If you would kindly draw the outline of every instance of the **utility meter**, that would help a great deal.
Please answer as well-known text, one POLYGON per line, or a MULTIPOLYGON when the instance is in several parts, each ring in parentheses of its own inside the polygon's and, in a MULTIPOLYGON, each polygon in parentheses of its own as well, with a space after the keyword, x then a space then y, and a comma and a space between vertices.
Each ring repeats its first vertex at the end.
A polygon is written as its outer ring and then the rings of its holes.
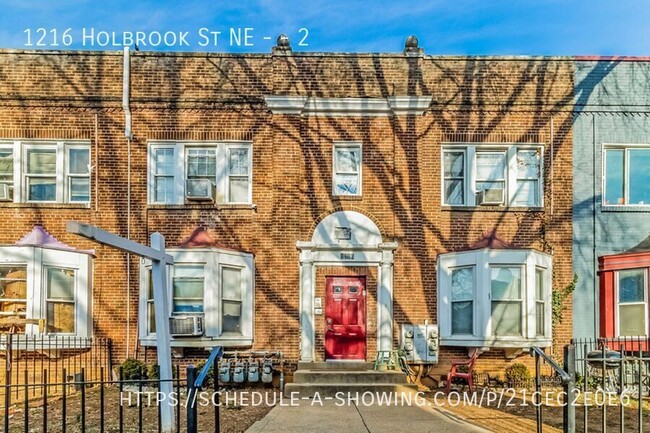
POLYGON ((402 324, 400 346, 409 362, 423 364, 438 363, 439 342, 438 325, 422 324, 417 325, 411 324, 402 324))

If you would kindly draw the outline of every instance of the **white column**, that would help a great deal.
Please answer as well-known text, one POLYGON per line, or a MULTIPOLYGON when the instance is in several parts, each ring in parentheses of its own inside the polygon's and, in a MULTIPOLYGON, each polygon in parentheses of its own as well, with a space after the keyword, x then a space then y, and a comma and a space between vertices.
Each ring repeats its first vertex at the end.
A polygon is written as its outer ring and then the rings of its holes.
POLYGON ((301 331, 300 360, 303 362, 314 362, 314 343, 315 337, 313 304, 314 290, 312 249, 302 249, 300 255, 300 319, 301 331))
POLYGON ((378 301, 378 306, 377 310, 378 318, 377 324, 378 342, 378 350, 393 350, 393 249, 397 246, 393 244, 384 244, 379 246, 382 248, 382 259, 379 270, 378 301))

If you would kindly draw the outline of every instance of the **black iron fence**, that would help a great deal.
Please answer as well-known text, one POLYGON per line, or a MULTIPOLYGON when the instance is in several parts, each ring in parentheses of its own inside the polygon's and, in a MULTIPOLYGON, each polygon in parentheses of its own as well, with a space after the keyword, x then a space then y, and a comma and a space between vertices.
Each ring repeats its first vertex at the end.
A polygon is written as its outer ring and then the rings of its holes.
MULTIPOLYGON (((536 377, 539 382, 540 366, 544 363, 550 365, 564 384, 563 421, 563 431, 568 432, 637 432, 650 431, 650 417, 646 416, 650 408, 650 339, 637 337, 622 337, 611 339, 574 339, 564 349, 564 366, 559 366, 539 348, 532 348, 531 352, 536 358, 536 377)), ((543 419, 543 404, 537 404, 537 431, 542 433, 543 419)), ((540 403, 544 396, 538 383, 535 403, 540 403)))
MULTIPOLYGON (((62 393, 62 386, 57 384, 79 381, 82 372, 86 381, 100 381, 109 380, 112 369, 111 359, 112 344, 110 339, 96 338, 82 338, 67 336, 34 336, 15 334, 0 335, 0 366, 3 372, 0 378, 0 401, 0 405, 8 406, 26 397, 18 385, 48 383, 48 392, 52 394, 62 393)), ((44 389, 40 387, 30 387, 28 398, 39 397, 44 389)))

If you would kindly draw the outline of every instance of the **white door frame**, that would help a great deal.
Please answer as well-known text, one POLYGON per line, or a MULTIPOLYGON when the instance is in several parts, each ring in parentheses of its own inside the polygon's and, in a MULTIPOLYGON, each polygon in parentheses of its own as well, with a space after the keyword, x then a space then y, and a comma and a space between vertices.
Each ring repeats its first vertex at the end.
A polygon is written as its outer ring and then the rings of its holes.
POLYGON ((381 242, 381 236, 377 226, 367 217, 354 211, 341 211, 330 215, 322 220, 314 232, 311 242, 299 241, 295 244, 300 251, 299 263, 300 267, 300 324, 301 328, 300 357, 301 362, 313 362, 315 358, 315 318, 314 303, 316 275, 316 266, 350 266, 369 267, 376 266, 378 270, 377 285, 377 350, 391 350, 393 346, 393 275, 394 251, 397 247, 397 242, 381 242), (340 225, 348 229, 349 237, 344 241, 337 241, 334 235, 335 229, 341 229, 340 225))

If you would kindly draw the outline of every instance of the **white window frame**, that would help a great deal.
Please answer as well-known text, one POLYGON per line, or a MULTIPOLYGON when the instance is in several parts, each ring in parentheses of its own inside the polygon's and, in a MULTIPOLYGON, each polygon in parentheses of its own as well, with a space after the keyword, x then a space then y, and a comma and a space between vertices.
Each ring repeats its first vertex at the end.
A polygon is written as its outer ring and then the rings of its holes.
MULTIPOLYGON (((615 317, 615 334, 618 338, 620 335, 620 316, 619 277, 620 271, 642 270, 644 274, 644 302, 626 303, 623 305, 637 305, 644 304, 645 324, 646 331, 644 335, 640 335, 639 337, 646 338, 648 333, 650 314, 648 308, 649 296, 648 292, 649 288, 649 279, 648 268, 627 268, 625 269, 618 269, 614 271, 615 277, 614 276, 615 290, 615 309, 614 313, 615 317)), ((633 337, 637 337, 635 336, 628 336, 620 338, 633 337)))
POLYGON ((186 195, 187 165, 187 153, 189 149, 210 149, 215 150, 216 158, 216 175, 214 181, 216 192, 215 203, 220 204, 248 205, 252 204, 253 181, 253 145, 251 141, 236 141, 202 142, 179 142, 157 141, 148 143, 148 161, 147 165, 148 203, 155 205, 180 205, 187 204, 186 195), (246 202, 234 202, 229 199, 229 153, 231 148, 248 148, 248 196, 246 202), (172 200, 168 202, 156 201, 155 192, 155 153, 156 149, 173 149, 175 163, 173 172, 174 182, 173 180, 174 190, 172 194, 172 200))
POLYGON ((363 147, 362 142, 354 141, 334 141, 332 148, 332 195, 339 197, 358 197, 362 196, 363 174, 363 147), (338 172, 336 165, 336 151, 341 149, 354 149, 359 151, 358 171, 356 173, 338 172), (337 176, 338 174, 351 175, 356 175, 358 179, 358 188, 356 194, 345 194, 337 193, 336 183, 337 176))
POLYGON ((552 273, 552 256, 531 249, 484 249, 442 254, 438 256, 437 270, 438 278, 438 321, 440 329, 441 344, 452 346, 523 348, 535 345, 543 347, 549 347, 552 341, 551 300, 550 292, 552 273), (522 335, 518 336, 503 335, 495 336, 492 330, 491 267, 519 267, 523 270, 521 275, 522 293, 522 315, 521 319, 522 335), (452 270, 471 266, 475 268, 474 327, 473 335, 451 333, 451 280, 452 270), (544 288, 546 296, 544 302, 544 335, 536 336, 536 272, 536 268, 544 271, 544 288))
POLYGON ((504 200, 502 207, 531 208, 544 208, 544 146, 540 144, 508 143, 444 143, 441 149, 440 159, 442 167, 441 172, 441 202, 444 207, 474 207, 479 205, 477 199, 478 189, 476 188, 477 178, 476 153, 481 152, 506 152, 506 164, 504 200), (515 201, 517 180, 525 178, 518 177, 517 162, 517 154, 518 150, 533 150, 539 152, 539 176, 537 180, 539 187, 537 191, 537 204, 533 206, 525 205, 517 205, 515 201), (464 152, 464 204, 450 204, 446 202, 444 155, 448 151, 455 152, 464 152))
MULTIPOLYGON (((174 262, 186 265, 204 265, 204 290, 203 311, 205 331, 204 335, 196 337, 172 337, 171 345, 175 347, 210 347, 217 343, 225 347, 246 346, 252 345, 254 328, 254 259, 252 254, 229 250, 205 248, 195 249, 167 249, 166 252, 174 257, 174 262), (223 332, 222 325, 222 304, 223 296, 222 291, 221 270, 223 266, 242 269, 242 287, 241 334, 223 332)), ((156 334, 149 331, 148 318, 148 279, 147 271, 151 266, 150 261, 141 260, 140 282, 139 323, 139 336, 143 345, 152 346, 156 344, 156 334)), ((174 268, 171 264, 167 269, 168 297, 171 318, 172 314, 173 279, 174 268)))
POLYGON ((650 207, 650 203, 638 204, 629 204, 629 180, 630 172, 629 165, 630 159, 629 154, 630 150, 650 150, 650 144, 646 143, 635 144, 629 143, 604 143, 602 147, 602 152, 601 156, 602 160, 602 178, 601 189, 602 193, 601 198, 602 205, 605 207, 616 207, 620 208, 627 207, 650 207), (607 180, 607 160, 606 155, 608 150, 619 150, 623 151, 623 203, 606 203, 605 199, 607 192, 606 188, 607 180))
POLYGON ((27 266, 27 310, 26 317, 28 321, 25 327, 25 334, 34 336, 49 335, 83 337, 92 337, 92 257, 85 253, 24 246, 0 246, 0 266, 16 265, 27 266), (75 331, 71 333, 48 333, 46 324, 47 316, 47 268, 63 268, 74 272, 75 331), (45 325, 42 333, 39 327, 38 320, 43 320, 45 325))
POLYGON ((14 141, 0 141, 0 148, 12 150, 14 159, 13 182, 13 203, 65 203, 89 206, 92 195, 91 177, 92 167, 89 167, 88 174, 70 174, 69 169, 69 149, 88 149, 89 161, 92 161, 92 150, 89 142, 83 141, 26 141, 16 140, 14 141), (27 152, 31 149, 53 149, 56 153, 56 169, 54 175, 30 175, 27 171, 27 152), (29 177, 51 177, 55 178, 56 187, 55 200, 29 200, 28 187, 28 181, 29 177), (70 178, 89 178, 89 201, 71 201, 71 183, 70 178))

